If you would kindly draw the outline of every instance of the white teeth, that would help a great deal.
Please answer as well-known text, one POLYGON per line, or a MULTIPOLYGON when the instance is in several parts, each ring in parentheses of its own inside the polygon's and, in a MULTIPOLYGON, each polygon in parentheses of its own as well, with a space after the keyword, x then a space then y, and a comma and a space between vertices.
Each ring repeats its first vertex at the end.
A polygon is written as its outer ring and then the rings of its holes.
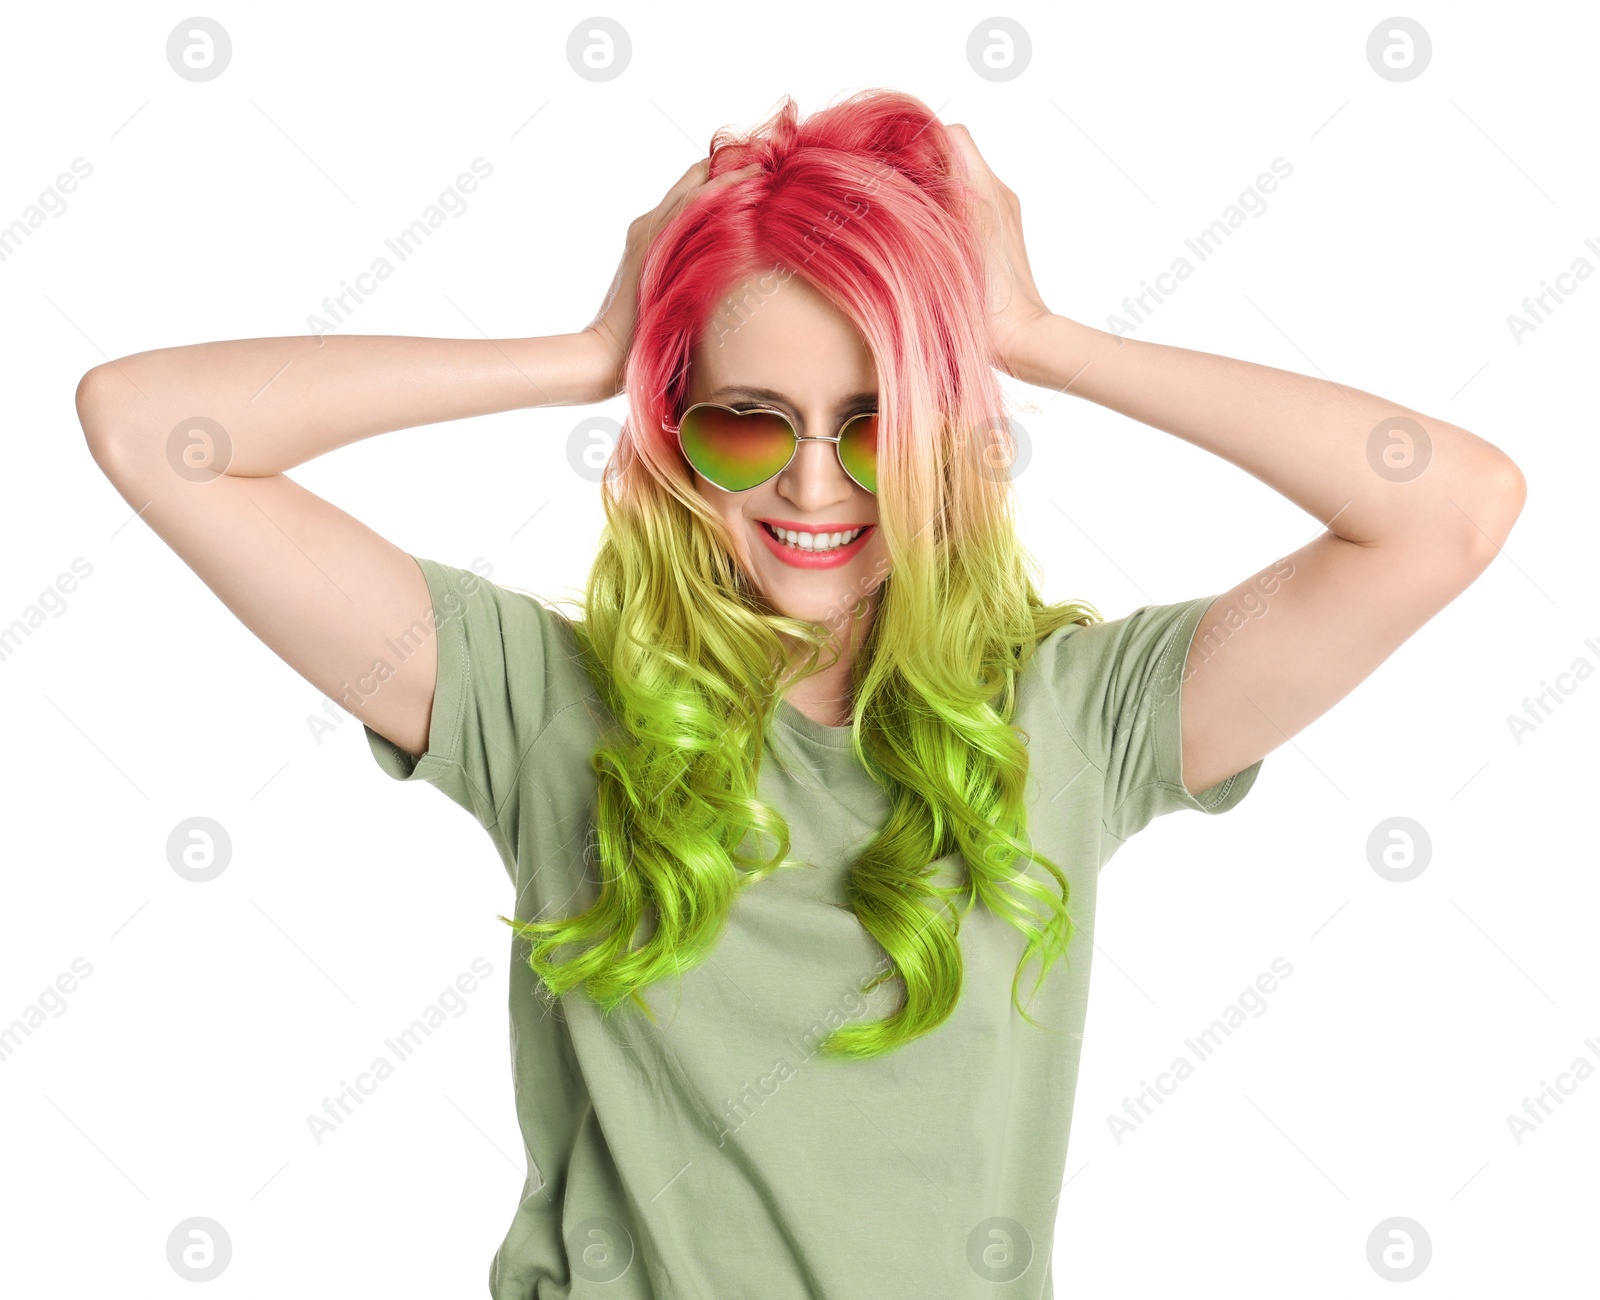
POLYGON ((765 525, 776 536, 790 545, 802 550, 821 551, 834 549, 855 540, 864 529, 858 528, 843 532, 836 532, 825 534, 815 534, 777 528, 770 525, 765 525))

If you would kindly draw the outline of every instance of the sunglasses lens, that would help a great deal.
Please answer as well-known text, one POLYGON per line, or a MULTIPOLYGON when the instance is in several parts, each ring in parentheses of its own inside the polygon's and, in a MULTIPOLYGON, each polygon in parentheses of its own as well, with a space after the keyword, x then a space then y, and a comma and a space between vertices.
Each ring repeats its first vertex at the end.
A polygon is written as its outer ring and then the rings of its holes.
POLYGON ((872 494, 877 492, 876 466, 877 462, 877 413, 859 415, 848 421, 842 429, 838 446, 841 463, 854 480, 872 494))
POLYGON ((776 475, 790 459, 796 444, 794 432, 785 417, 765 411, 734 412, 709 405, 691 407, 680 423, 679 435, 684 453, 697 472, 726 491, 744 491, 776 475))

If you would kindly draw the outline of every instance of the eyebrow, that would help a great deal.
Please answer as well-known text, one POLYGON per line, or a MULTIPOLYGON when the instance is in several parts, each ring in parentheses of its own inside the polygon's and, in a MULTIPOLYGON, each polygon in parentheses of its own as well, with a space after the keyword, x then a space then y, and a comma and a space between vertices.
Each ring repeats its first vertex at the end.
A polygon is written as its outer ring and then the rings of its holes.
MULTIPOLYGON (((771 389, 744 385, 726 385, 714 391, 709 397, 734 396, 763 401, 796 410, 794 403, 783 394, 771 389)), ((840 400, 836 408, 840 411, 864 403, 876 403, 879 395, 874 391, 863 391, 848 396, 840 400)))

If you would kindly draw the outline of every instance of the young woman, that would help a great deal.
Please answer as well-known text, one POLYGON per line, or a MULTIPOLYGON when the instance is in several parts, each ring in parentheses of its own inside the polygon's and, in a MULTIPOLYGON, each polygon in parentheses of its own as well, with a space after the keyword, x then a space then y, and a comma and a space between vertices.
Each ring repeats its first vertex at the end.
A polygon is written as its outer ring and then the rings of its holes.
POLYGON ((1508 456, 1473 434, 1362 391, 1258 365, 1107 334, 1049 311, 1031 277, 1016 196, 990 172, 968 135, 905 94, 869 91, 798 121, 792 100, 748 137, 722 132, 652 212, 634 221, 605 305, 588 327, 560 337, 487 341, 341 336, 219 342, 139 353, 87 373, 77 403, 94 458, 140 515, 265 643, 362 721, 376 759, 392 777, 434 783, 491 834, 514 885, 513 1058, 529 1181, 490 1274, 494 1297, 949 1297, 1052 1293, 1049 1258, 1086 1008, 1097 870, 1150 819, 1182 807, 1220 814, 1251 789, 1264 756, 1323 714, 1480 574, 1520 513, 1524 482, 1508 456), (1230 589, 1105 620, 1088 604, 1045 605, 1015 529, 998 371, 1104 405, 1222 456, 1303 507, 1323 532, 1230 589), (531 406, 592 403, 624 392, 631 412, 601 488, 608 523, 578 618, 456 566, 409 555, 284 475, 316 454, 385 431, 531 406))

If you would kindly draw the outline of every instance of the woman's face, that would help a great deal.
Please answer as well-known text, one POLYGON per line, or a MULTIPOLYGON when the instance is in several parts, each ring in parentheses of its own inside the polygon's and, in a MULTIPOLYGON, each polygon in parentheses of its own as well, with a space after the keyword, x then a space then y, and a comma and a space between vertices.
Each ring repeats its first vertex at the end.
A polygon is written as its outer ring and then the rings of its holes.
MULTIPOLYGON (((852 323, 799 277, 775 271, 738 282, 694 349, 686 405, 709 400, 740 410, 762 405, 785 413, 803 437, 834 436, 849 416, 877 409, 877 374, 869 349, 852 323)), ((832 442, 800 441, 789 466, 767 482, 741 492, 726 492, 695 473, 695 483, 705 501, 722 517, 733 540, 735 558, 758 591, 783 615, 821 622, 842 631, 859 601, 875 591, 891 569, 878 528, 877 499, 846 474, 832 442), (797 548, 773 535, 768 525, 813 536, 829 545, 833 534, 865 529, 864 535, 833 550, 797 548)))

